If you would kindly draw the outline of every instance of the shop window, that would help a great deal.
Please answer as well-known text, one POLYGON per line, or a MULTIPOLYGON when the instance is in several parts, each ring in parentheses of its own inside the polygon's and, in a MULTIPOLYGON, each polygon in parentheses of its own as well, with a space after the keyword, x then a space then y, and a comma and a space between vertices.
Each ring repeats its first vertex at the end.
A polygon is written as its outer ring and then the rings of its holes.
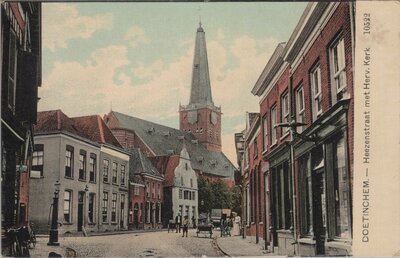
POLYGON ((350 238, 350 227, 349 216, 350 212, 348 170, 346 169, 345 142, 343 137, 334 144, 334 170, 333 174, 334 182, 335 223, 335 236, 342 238, 350 238))
POLYGON ((274 185, 274 189, 275 210, 276 228, 279 229, 286 229, 284 230, 290 229, 291 225, 291 211, 290 192, 289 185, 290 187, 289 167, 287 161, 283 164, 274 169, 273 175, 275 184, 274 185))
POLYGON ((299 181, 300 192, 299 190, 300 198, 300 207, 301 235, 313 235, 313 214, 312 209, 313 205, 312 200, 312 176, 311 169, 309 163, 310 158, 308 153, 307 154, 298 159, 298 165, 299 177, 300 183, 299 181))

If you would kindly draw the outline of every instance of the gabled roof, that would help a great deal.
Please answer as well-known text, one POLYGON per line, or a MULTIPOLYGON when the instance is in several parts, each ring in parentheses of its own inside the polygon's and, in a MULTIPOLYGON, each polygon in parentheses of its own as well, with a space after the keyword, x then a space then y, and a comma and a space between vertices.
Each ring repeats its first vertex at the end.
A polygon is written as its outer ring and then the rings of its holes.
POLYGON ((99 115, 92 115, 90 116, 75 117, 71 119, 76 123, 79 128, 81 134, 85 135, 85 137, 93 141, 100 143, 107 143, 114 146, 122 148, 117 139, 114 136, 103 120, 99 115))
POLYGON ((163 175, 157 170, 146 156, 142 153, 140 149, 135 148, 133 149, 129 149, 128 152, 130 153, 129 174, 130 180, 134 180, 134 176, 139 174, 143 174, 155 177, 162 178, 163 178, 163 175))
POLYGON ((232 179, 234 178, 234 172, 236 169, 226 156, 221 152, 208 151, 203 145, 199 144, 193 134, 169 127, 113 111, 108 114, 108 118, 112 116, 118 121, 118 128, 134 131, 137 136, 147 145, 156 156, 169 156, 177 154, 178 156, 181 151, 183 144, 185 144, 191 159, 192 168, 207 174, 215 175, 220 177, 232 179))
POLYGON ((34 130, 35 134, 39 134, 55 132, 68 132, 78 136, 82 136, 80 133, 74 120, 65 115, 62 111, 58 109, 59 110, 44 111, 38 112, 37 117, 37 122, 34 126, 34 130))

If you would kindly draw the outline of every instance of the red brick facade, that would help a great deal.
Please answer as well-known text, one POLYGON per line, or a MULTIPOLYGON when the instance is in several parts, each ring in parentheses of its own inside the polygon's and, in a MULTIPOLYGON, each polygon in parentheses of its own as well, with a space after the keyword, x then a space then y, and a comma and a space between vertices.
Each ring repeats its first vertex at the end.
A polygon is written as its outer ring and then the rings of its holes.
POLYGON ((197 121, 192 124, 188 121, 188 112, 191 112, 191 110, 180 109, 180 129, 187 132, 191 132, 199 141, 203 145, 209 150, 214 151, 221 151, 221 111, 214 111, 209 108, 205 107, 203 108, 196 109, 197 113, 197 121), (212 113, 214 113, 215 118, 212 119, 212 113), (214 119, 215 124, 211 121, 214 119))
MULTIPOLYGON (((246 234, 253 236, 263 236, 267 247, 278 249, 278 255, 351 255, 352 223, 351 219, 352 200, 354 115, 353 90, 353 12, 353 4, 345 1, 340 3, 310 3, 288 43, 280 44, 251 92, 260 97, 259 135, 255 138, 251 135, 258 130, 251 126, 245 131, 248 156, 248 162, 243 162, 242 173, 243 177, 244 203, 249 199, 250 217, 252 223, 248 223, 246 234), (267 226, 263 235, 256 231, 255 224, 261 221, 267 226), (257 139, 259 158, 254 155, 254 139, 257 139), (250 198, 246 198, 246 184, 250 186, 250 198), (261 194, 253 189, 260 189, 261 194), (295 163, 292 167, 292 157, 295 163)), ((243 218, 248 215, 244 208, 243 218)))

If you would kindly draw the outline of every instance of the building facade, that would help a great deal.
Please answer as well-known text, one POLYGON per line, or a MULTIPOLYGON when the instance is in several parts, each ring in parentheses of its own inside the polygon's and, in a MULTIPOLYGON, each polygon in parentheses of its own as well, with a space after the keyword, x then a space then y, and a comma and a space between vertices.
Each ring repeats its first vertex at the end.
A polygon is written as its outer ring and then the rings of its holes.
POLYGON ((37 103, 38 99, 37 91, 41 83, 41 2, 3 2, 1 6, 1 15, 2 19, 1 26, 2 65, 1 102, 1 129, 2 199, 2 229, 22 224, 26 224, 29 219, 28 209, 29 205, 29 197, 28 193, 29 183, 30 160, 33 149, 32 127, 36 122, 37 103))
POLYGON ((130 180, 132 184, 131 188, 135 191, 130 202, 133 209, 133 224, 139 228, 148 229, 162 229, 163 208, 164 194, 163 188, 164 176, 153 165, 149 159, 137 148, 129 149, 130 155, 130 180), (141 188, 143 184, 145 188, 141 188), (139 196, 142 192, 143 196, 139 196))
POLYGON ((288 42, 279 44, 251 92, 260 97, 260 112, 263 146, 263 158, 267 163, 263 171, 266 175, 267 183, 266 189, 270 190, 271 226, 271 245, 278 249, 278 254, 293 255, 351 255, 352 230, 352 189, 353 167, 353 128, 354 122, 353 87, 354 17, 354 8, 353 3, 344 2, 326 3, 321 2, 308 4, 288 42))
POLYGON ((36 205, 30 205, 29 210, 31 216, 31 220, 36 226, 39 233, 47 233, 49 229, 49 217, 51 206, 53 202, 54 192, 58 190, 58 221, 63 225, 58 229, 61 234, 67 233, 80 232, 83 226, 88 232, 97 230, 99 221, 98 216, 99 209, 98 202, 99 196, 98 192, 99 172, 100 145, 88 139, 81 136, 77 129, 73 120, 65 115, 61 110, 49 111, 39 112, 34 138, 35 144, 35 151, 33 154, 33 164, 30 179, 30 185, 29 192, 30 200, 36 205), (58 189, 54 184, 59 183, 58 189))

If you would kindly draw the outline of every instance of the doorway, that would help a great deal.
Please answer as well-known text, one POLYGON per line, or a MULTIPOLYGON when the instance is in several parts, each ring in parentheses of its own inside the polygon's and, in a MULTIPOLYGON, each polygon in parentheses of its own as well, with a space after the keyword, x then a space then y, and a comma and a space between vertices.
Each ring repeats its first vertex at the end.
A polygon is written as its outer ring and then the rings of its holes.
POLYGON ((85 192, 79 192, 78 195, 78 206, 77 223, 77 231, 80 232, 82 231, 83 221, 84 215, 83 217, 84 200, 85 192))
POLYGON ((321 255, 325 253, 324 246, 325 242, 326 226, 326 220, 325 222, 326 214, 326 209, 325 186, 325 173, 323 167, 313 171, 313 203, 314 225, 314 234, 316 242, 316 255, 321 255))

